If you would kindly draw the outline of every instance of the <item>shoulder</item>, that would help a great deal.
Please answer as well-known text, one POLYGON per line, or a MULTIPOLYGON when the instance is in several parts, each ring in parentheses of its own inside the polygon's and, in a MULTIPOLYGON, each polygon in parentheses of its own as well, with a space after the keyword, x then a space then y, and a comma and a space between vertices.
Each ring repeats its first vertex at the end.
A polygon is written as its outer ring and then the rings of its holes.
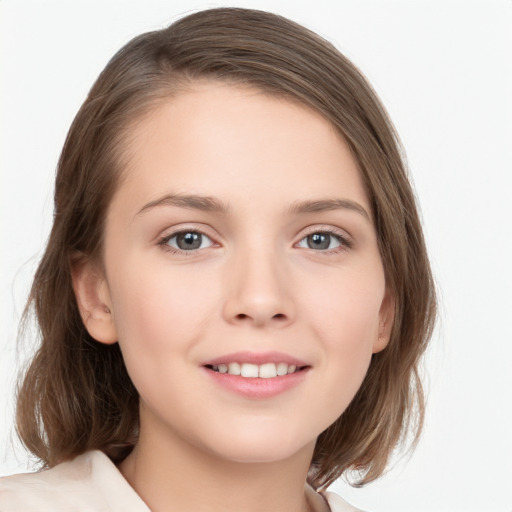
POLYGON ((335 493, 326 491, 317 492, 307 483, 305 490, 312 510, 316 512, 364 512, 359 509, 355 508, 335 493))
POLYGON ((98 451, 90 451, 70 461, 60 464, 51 469, 39 472, 16 475, 0 478, 0 512, 76 512, 84 510, 97 511, 149 512, 149 510, 107 456, 98 451))
POLYGON ((330 508, 330 512, 364 512, 359 509, 354 507, 340 497, 336 494, 332 492, 323 492, 322 494, 326 500, 330 508))

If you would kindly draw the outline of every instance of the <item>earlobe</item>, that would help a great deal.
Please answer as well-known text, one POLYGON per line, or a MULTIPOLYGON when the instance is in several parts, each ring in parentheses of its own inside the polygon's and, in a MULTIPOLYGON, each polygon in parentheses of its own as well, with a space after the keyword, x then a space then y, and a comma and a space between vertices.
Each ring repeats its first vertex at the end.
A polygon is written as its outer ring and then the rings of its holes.
POLYGON ((73 287, 82 320, 89 334, 96 340, 102 343, 111 344, 117 342, 117 333, 114 320, 113 311, 108 284, 103 274, 92 263, 84 263, 74 266, 72 274, 73 287))
POLYGON ((383 299, 379 313, 379 327, 378 334, 373 347, 373 353, 379 352, 385 349, 390 340, 392 330, 394 321, 395 309, 395 299, 393 294, 387 289, 384 299, 383 299))

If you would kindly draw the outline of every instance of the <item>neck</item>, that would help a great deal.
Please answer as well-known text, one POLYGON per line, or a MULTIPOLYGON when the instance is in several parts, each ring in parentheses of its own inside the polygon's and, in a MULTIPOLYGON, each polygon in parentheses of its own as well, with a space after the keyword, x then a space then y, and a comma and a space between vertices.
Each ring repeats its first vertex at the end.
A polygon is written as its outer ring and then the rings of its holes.
POLYGON ((180 512, 233 512, 242 510, 246 512, 290 512, 309 512, 313 510, 305 494, 305 483, 313 451, 314 444, 306 446, 302 450, 285 460, 255 463, 226 460, 216 454, 207 452, 174 437, 169 433, 165 436, 156 436, 154 429, 148 437, 141 423, 139 442, 134 450, 120 466, 121 473, 153 512, 162 512, 170 510, 180 510, 180 512))

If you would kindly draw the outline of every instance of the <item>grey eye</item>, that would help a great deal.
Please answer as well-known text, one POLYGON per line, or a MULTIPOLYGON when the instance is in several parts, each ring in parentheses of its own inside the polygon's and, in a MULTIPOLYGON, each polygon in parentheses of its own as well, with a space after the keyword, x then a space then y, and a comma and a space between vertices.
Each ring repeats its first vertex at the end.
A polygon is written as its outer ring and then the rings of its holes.
POLYGON ((341 241, 339 237, 330 233, 322 232, 317 232, 309 235, 303 238, 299 243, 299 247, 307 248, 317 250, 322 250, 333 249, 341 246, 341 241))
POLYGON ((168 245, 174 248, 185 251, 190 251, 204 248, 212 245, 211 239, 207 236, 199 232, 191 231, 185 231, 177 233, 168 239, 167 244, 168 245))

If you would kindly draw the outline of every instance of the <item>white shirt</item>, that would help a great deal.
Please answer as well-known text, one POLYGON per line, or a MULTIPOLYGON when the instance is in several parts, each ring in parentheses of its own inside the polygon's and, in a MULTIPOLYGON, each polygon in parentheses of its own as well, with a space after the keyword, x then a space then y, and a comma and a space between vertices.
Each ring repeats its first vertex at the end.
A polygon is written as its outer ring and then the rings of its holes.
MULTIPOLYGON (((152 512, 124 478, 112 461, 102 451, 90 451, 70 461, 58 465, 51 469, 35 473, 29 473, 0 478, 0 512, 152 512)), ((328 492, 321 494, 315 492, 310 486, 306 484, 306 493, 315 512, 361 512, 333 493, 328 492)))

